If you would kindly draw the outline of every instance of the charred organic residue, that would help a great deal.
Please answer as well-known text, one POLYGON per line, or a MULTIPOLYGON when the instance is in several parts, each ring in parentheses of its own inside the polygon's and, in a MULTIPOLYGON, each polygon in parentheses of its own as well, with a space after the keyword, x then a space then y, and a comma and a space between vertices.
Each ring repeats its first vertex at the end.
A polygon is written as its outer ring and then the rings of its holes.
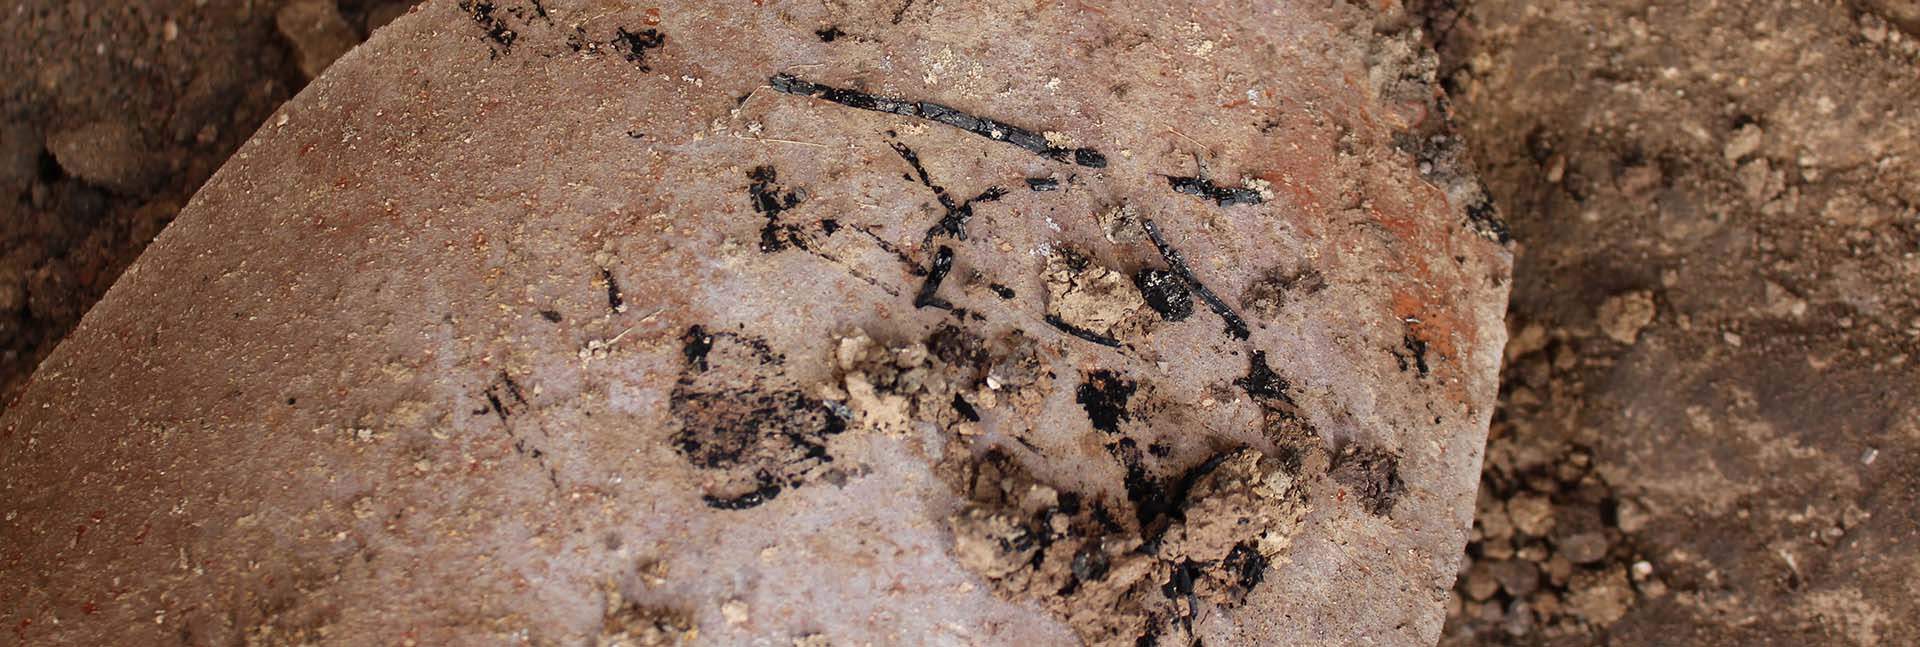
POLYGON ((950 367, 960 371, 971 381, 976 381, 983 377, 993 359, 993 355, 984 339, 968 330, 951 325, 942 325, 927 337, 926 344, 934 356, 950 367))
POLYGON ((953 268, 954 252, 950 247, 942 245, 938 249, 922 286, 914 298, 915 308, 933 307, 952 310, 952 304, 937 296, 937 291, 953 268))
POLYGON ((1265 320, 1271 320, 1279 316, 1288 303, 1324 290, 1327 285, 1326 279, 1319 271, 1310 267, 1300 267, 1291 271, 1280 268, 1270 268, 1264 271, 1251 283, 1243 294, 1241 304, 1255 317, 1265 320))
POLYGON ((858 428, 893 434, 906 433, 925 423, 944 429, 981 420, 983 410, 1037 397, 1029 389, 1038 379, 1031 373, 1039 367, 1030 339, 1016 332, 989 341, 961 327, 946 323, 922 340, 884 343, 859 332, 839 338, 834 352, 836 387, 845 393, 851 418, 858 428))
POLYGON ((763 341, 733 333, 712 333, 696 325, 682 335, 682 354, 688 363, 670 395, 669 408, 679 427, 669 438, 672 446, 689 464, 712 475, 710 487, 701 496, 709 507, 735 511, 758 506, 777 497, 783 490, 807 483, 833 459, 826 446, 830 438, 847 429, 841 407, 808 394, 783 374, 784 359, 770 350, 763 341))
POLYGON ((483 390, 483 396, 488 406, 481 413, 490 412, 496 415, 502 423, 506 423, 511 415, 525 409, 529 404, 521 387, 507 372, 500 371, 494 381, 483 390))
POLYGON ((1291 393, 1292 385, 1270 366, 1266 351, 1254 351, 1250 357, 1247 376, 1234 379, 1234 384, 1244 390, 1259 408, 1262 416, 1263 435, 1276 445, 1281 456, 1290 461, 1295 460, 1305 453, 1322 451, 1320 447, 1321 440, 1317 429, 1306 419, 1291 393))
POLYGON ((641 72, 652 71, 645 58, 648 50, 660 48, 666 43, 666 36, 655 29, 649 28, 635 32, 631 32, 624 28, 618 28, 611 44, 628 61, 634 64, 641 72))
POLYGON ((707 355, 711 352, 715 339, 713 335, 708 334, 703 326, 695 325, 690 327, 682 337, 682 354, 689 368, 696 373, 705 373, 708 369, 707 355))
POLYGON ((1406 352, 1392 351, 1401 371, 1407 371, 1411 369, 1417 369, 1418 375, 1424 377, 1430 373, 1430 368, 1427 358, 1428 344, 1411 333, 1403 335, 1402 349, 1406 352))
POLYGON ((709 494, 702 494, 702 501, 709 507, 722 510, 742 510, 756 507, 774 499, 783 489, 781 480, 762 473, 759 477, 760 487, 747 493, 731 497, 719 497, 709 494))
POLYGON ((975 407, 970 403, 961 394, 955 394, 952 401, 952 405, 955 411, 963 418, 970 422, 979 422, 981 417, 975 407))
POLYGON ((816 98, 853 108, 920 118, 940 123, 997 141, 1006 142, 1047 158, 1093 168, 1104 168, 1107 164, 1106 158, 1094 148, 1057 148, 1041 134, 989 118, 972 115, 938 103, 910 100, 874 95, 850 89, 838 88, 807 81, 783 72, 770 78, 769 85, 779 92, 816 98))
POLYGON ((460 0, 457 6, 482 28, 487 39, 492 42, 495 56, 510 53, 518 35, 503 18, 496 15, 497 8, 492 0, 460 0))
POLYGON ((1271 559, 1260 553, 1255 542, 1243 542, 1235 545, 1223 562, 1224 569, 1237 580, 1236 584, 1242 591, 1250 591, 1262 581, 1271 563, 1271 559))
POLYGON ((781 214, 799 205, 803 199, 801 192, 786 190, 778 184, 778 173, 772 166, 757 166, 748 173, 750 198, 754 212, 767 219, 760 232, 759 250, 764 253, 778 252, 792 247, 806 249, 806 241, 802 226, 781 222, 781 214))
POLYGON ((1177 192, 1200 197, 1210 200, 1223 207, 1237 205, 1261 204, 1266 200, 1261 191, 1253 188, 1238 187, 1234 188, 1222 187, 1209 180, 1195 177, 1167 177, 1171 188, 1177 192))
POLYGON ((908 163, 914 172, 913 178, 933 192, 945 211, 938 222, 927 230, 925 239, 929 244, 937 236, 945 235, 961 240, 968 239, 967 225, 973 216, 973 207, 975 203, 996 201, 1008 194, 1006 190, 996 186, 989 188, 973 198, 962 202, 956 202, 945 188, 933 182, 928 172, 915 151, 901 142, 890 142, 890 146, 908 163))
POLYGON ((1264 581, 1271 564, 1289 548, 1308 511, 1301 473, 1252 449, 1222 451, 1172 480, 1140 479, 1154 484, 1154 494, 1137 497, 1153 509, 1119 517, 1109 510, 1110 502, 1041 484, 1009 455, 994 450, 970 464, 957 485, 968 497, 968 505, 948 520, 955 537, 954 553, 963 566, 987 579, 1001 597, 1039 604, 1068 624, 1084 645, 1115 646, 1194 644, 1193 623, 1210 608, 1232 608, 1243 603, 1248 593, 1264 581))
POLYGON ((1137 272, 1134 277, 1135 283, 1151 308, 1161 315, 1163 319, 1174 322, 1183 321, 1191 315, 1193 310, 1192 294, 1185 282, 1172 272, 1153 268, 1148 268, 1137 272))
POLYGON ((624 295, 615 277, 609 268, 601 268, 601 277, 606 287, 607 304, 610 311, 620 313, 625 311, 624 295))
POLYGON ((1141 224, 1173 273, 1186 282, 1189 288, 1212 310, 1224 320, 1227 332, 1235 338, 1243 340, 1250 338, 1250 331, 1245 322, 1233 311, 1231 307, 1203 284, 1190 268, 1181 253, 1167 242, 1156 223, 1150 219, 1143 219, 1141 224))
POLYGON ((1117 348, 1122 346, 1121 342, 1114 338, 1079 327, 1069 323, 1054 315, 1046 315, 1043 319, 1046 323, 1058 330, 1085 341, 1108 347, 1117 348))
POLYGON ((1482 195, 1481 200, 1468 206, 1466 212, 1468 220, 1478 234, 1488 239, 1504 244, 1511 242, 1511 232, 1505 221, 1499 216, 1498 211, 1491 199, 1486 197, 1486 188, 1481 186, 1482 195))
POLYGON ((1149 313, 1146 301, 1129 277, 1068 246, 1054 246, 1048 258, 1043 278, 1045 291, 1045 322, 1078 338, 1117 348, 1121 339, 1145 334, 1155 317, 1149 313))
POLYGON ((1288 391, 1292 386, 1271 368, 1265 351, 1255 351, 1249 361, 1249 371, 1247 376, 1235 379, 1234 383, 1244 389, 1257 403, 1283 403, 1290 406, 1294 403, 1288 391))
POLYGON ((1387 516, 1405 490, 1405 485, 1398 473, 1398 457, 1378 447, 1348 446, 1333 462, 1332 475, 1336 481, 1352 489, 1367 513, 1377 516, 1387 516))
POLYGON ((1121 432, 1119 425, 1130 417, 1127 407, 1129 400, 1137 390, 1137 384, 1112 371, 1098 370, 1088 374, 1076 392, 1076 402, 1082 406, 1094 428, 1109 434, 1117 434, 1121 432))
POLYGON ((510 6, 505 9, 506 13, 523 22, 530 23, 535 19, 543 20, 551 24, 553 21, 548 11, 541 0, 526 0, 527 4, 523 6, 510 6))

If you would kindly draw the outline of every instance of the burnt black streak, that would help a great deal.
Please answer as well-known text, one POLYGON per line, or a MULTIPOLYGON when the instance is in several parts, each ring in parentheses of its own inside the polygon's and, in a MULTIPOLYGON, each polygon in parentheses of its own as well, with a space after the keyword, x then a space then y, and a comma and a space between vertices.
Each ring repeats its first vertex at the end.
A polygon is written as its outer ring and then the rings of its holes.
POLYGON ((614 39, 611 44, 620 52, 627 61, 634 63, 640 71, 652 71, 646 60, 646 50, 660 48, 665 44, 666 36, 652 28, 644 29, 638 32, 630 32, 623 28, 618 28, 614 39))
POLYGON ((900 142, 889 142, 889 146, 908 163, 916 175, 919 182, 933 191, 945 209, 951 210, 958 207, 944 188, 932 182, 928 172, 914 150, 900 142))
POLYGON ((1120 434, 1119 423, 1132 418, 1127 409, 1128 402, 1137 389, 1137 383, 1125 379, 1112 371, 1098 370, 1087 375, 1084 382, 1077 389, 1076 400, 1086 412, 1093 428, 1111 434, 1120 434))
POLYGON ((1264 202, 1263 196, 1256 190, 1245 188, 1230 188, 1222 187, 1209 180, 1192 177, 1176 177, 1168 176, 1171 187, 1177 192, 1200 197, 1210 200, 1223 207, 1246 204, 1259 204, 1264 202))
POLYGON ((945 211, 941 219, 926 232, 925 242, 930 243, 936 236, 945 235, 962 240, 967 240, 967 225, 973 216, 974 203, 996 201, 1005 196, 1007 191, 997 186, 989 188, 977 196, 964 202, 956 203, 949 192, 943 187, 933 182, 928 172, 915 151, 900 142, 890 142, 890 146, 911 166, 918 181, 933 192, 945 211))
POLYGON ((744 510, 759 506, 772 500, 778 496, 783 488, 779 482, 771 480, 764 480, 759 488, 746 494, 732 498, 722 498, 709 495, 703 495, 703 501, 708 507, 724 510, 744 510))
POLYGON ((938 248, 930 269, 914 301, 914 307, 921 308, 931 306, 950 310, 951 304, 935 295, 941 284, 951 271, 955 254, 951 248, 944 245, 938 248))
POLYGON ((498 416, 503 423, 507 422, 508 416, 506 410, 498 396, 489 388, 484 394, 489 405, 489 409, 498 416))
POLYGON ((1227 571, 1236 577, 1238 586, 1242 592, 1250 591, 1262 581, 1270 565, 1270 560, 1259 552, 1254 541, 1238 543, 1222 562, 1227 571))
POLYGON ((952 403, 953 407, 957 413, 970 422, 978 422, 982 419, 976 409, 959 394, 955 394, 952 403))
POLYGON ((1060 184, 1058 180, 1051 178, 1027 178, 1025 181, 1030 190, 1038 192, 1044 192, 1055 191, 1059 189, 1060 184))
POLYGON ((1204 303, 1225 321, 1227 332, 1236 339, 1245 340, 1250 337, 1250 331, 1246 323, 1221 299, 1203 284, 1191 270, 1180 253, 1167 242, 1154 221, 1150 219, 1143 219, 1142 224, 1154 244, 1168 264, 1172 272, 1181 278, 1204 303))
POLYGON ((1276 401, 1292 404, 1292 400, 1288 392, 1291 385, 1271 368, 1265 351, 1256 351, 1251 355, 1248 375, 1233 382, 1242 388, 1257 401, 1262 402, 1276 401))
POLYGON ((962 240, 967 240, 967 225, 973 216, 973 204, 996 201, 1008 194, 1006 190, 995 186, 959 205, 948 210, 941 220, 928 230, 927 236, 929 240, 938 235, 947 235, 962 240))
POLYGON ((1400 368, 1403 372, 1416 367, 1419 375, 1423 377, 1429 375, 1430 369, 1426 356, 1428 348, 1427 343, 1410 334, 1403 335, 1403 348, 1407 351, 1408 355, 1394 354, 1400 368))
POLYGON ((624 304, 623 294, 617 282, 610 269, 602 268, 602 277, 607 287, 607 300, 609 310, 618 313, 624 304))
POLYGON ((495 15, 496 8, 492 0, 461 0, 457 6, 469 15, 485 32, 486 37, 497 46, 497 54, 509 53, 518 35, 507 24, 505 20, 495 15))
MULTIPOLYGON (((1483 197, 1481 201, 1469 206, 1466 212, 1469 222, 1481 235, 1495 240, 1500 243, 1505 244, 1511 242, 1511 232, 1507 224, 1499 215, 1496 208, 1490 199, 1483 197)), ((1480 188, 1483 196, 1488 195, 1484 185, 1480 188)))
POLYGON ((869 228, 853 225, 853 229, 867 236, 881 249, 894 257, 912 274, 916 276, 924 276, 925 270, 910 256, 901 248, 875 233, 869 228))
POLYGON ((760 166, 749 171, 749 192, 753 210, 767 220, 761 231, 759 248, 762 253, 772 253, 782 251, 790 247, 806 249, 806 242, 800 227, 780 222, 780 215, 798 205, 802 200, 797 192, 783 191, 777 182, 777 172, 772 166, 760 166))
POLYGON ((1066 149, 1053 146, 1040 134, 989 118, 975 116, 941 104, 880 96, 849 89, 839 88, 810 82, 784 72, 770 78, 769 84, 779 92, 821 99, 854 108, 920 118, 944 124, 990 139, 1011 144, 1047 158, 1093 168, 1105 168, 1107 159, 1093 148, 1066 149))
POLYGON ((515 380, 503 370, 500 374, 500 382, 515 401, 524 406, 529 403, 525 398, 522 390, 515 380))
POLYGON ((484 413, 490 410, 504 423, 508 421, 509 416, 525 409, 529 404, 520 385, 505 371, 501 371, 496 379, 482 390, 488 404, 487 408, 475 413, 484 413))
POLYGON ((691 368, 697 373, 704 373, 708 368, 707 356, 713 347, 714 337, 706 332, 702 326, 694 325, 688 329, 682 338, 683 344, 682 353, 691 368))
POLYGON ((1121 345, 1119 341, 1113 338, 1090 331, 1070 324, 1052 315, 1046 315, 1044 319, 1046 323, 1061 331, 1086 341, 1108 347, 1119 348, 1121 345))
POLYGON ((1152 268, 1148 268, 1136 273, 1134 280, 1149 306, 1162 316, 1166 321, 1182 321, 1190 317, 1193 311, 1193 304, 1191 292, 1183 280, 1170 271, 1152 268))

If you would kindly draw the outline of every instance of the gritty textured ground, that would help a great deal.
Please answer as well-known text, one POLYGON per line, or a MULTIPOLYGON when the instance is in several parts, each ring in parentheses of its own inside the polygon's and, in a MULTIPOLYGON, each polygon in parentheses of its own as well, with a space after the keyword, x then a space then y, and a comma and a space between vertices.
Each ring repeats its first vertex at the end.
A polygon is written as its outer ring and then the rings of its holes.
MULTIPOLYGON (((1897 0, 1844 3, 1522 2, 1419 3, 1384 29, 1422 26, 1440 45, 1456 118, 1520 245, 1502 411, 1493 431, 1470 566, 1461 578, 1449 644, 1910 644, 1916 640, 1916 520, 1920 434, 1914 397, 1916 196, 1914 136, 1920 9, 1897 0)), ((274 3, 115 2, 25 2, 9 8, 0 56, 19 74, 0 79, 8 125, 0 135, 7 217, 0 221, 0 394, 7 394, 202 181, 301 80, 297 58, 273 26, 274 3), (104 139, 97 170, 67 168, 52 157, 56 141, 85 142, 104 139), (112 136, 111 128, 139 130, 140 139, 112 136)), ((658 638, 683 626, 673 613, 610 602, 608 624, 658 638)), ((1318 279, 1278 275, 1272 286, 1318 279)), ((367 8, 343 2, 351 23, 367 8)))
POLYGON ((1459 584, 1447 644, 1907 645, 1920 641, 1920 477, 1920 368, 1920 106, 1920 39, 1912 3, 1479 1, 1424 8, 1462 127, 1519 244, 1501 412, 1493 425, 1469 565, 1459 584))

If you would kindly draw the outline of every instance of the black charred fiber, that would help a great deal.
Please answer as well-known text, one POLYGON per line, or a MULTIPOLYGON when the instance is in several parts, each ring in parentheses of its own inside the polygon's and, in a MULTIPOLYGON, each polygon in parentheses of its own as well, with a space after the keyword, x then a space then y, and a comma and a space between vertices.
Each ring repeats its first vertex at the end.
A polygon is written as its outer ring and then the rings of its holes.
POLYGON ((937 296, 937 292, 942 283, 952 270, 954 258, 954 253, 951 248, 943 245, 938 249, 922 286, 913 301, 916 308, 937 307, 950 310, 951 304, 937 296))
POLYGON ((1212 201, 1222 207, 1247 204, 1259 204, 1265 201, 1261 193, 1255 190, 1246 188, 1232 188, 1222 187, 1209 180, 1193 177, 1168 177, 1170 185, 1176 192, 1201 197, 1212 201))
POLYGON ((708 368, 708 355, 712 349, 715 341, 714 336, 707 333, 703 326, 695 325, 690 327, 682 337, 683 346, 682 353, 690 368, 697 373, 704 373, 708 368))
POLYGON ((610 269, 602 268, 602 277, 606 285, 608 309, 615 313, 621 312, 624 305, 624 298, 623 293, 610 269))
POLYGON ((659 48, 665 44, 666 36, 654 29, 644 29, 638 32, 630 32, 623 28, 618 28, 612 44, 626 60, 634 64, 641 71, 652 71, 646 60, 646 51, 659 48))
POLYGON ((914 173, 911 177, 933 192, 945 211, 941 219, 927 230, 925 241, 929 244, 936 236, 945 235, 964 241, 968 238, 967 225, 974 215, 973 207, 976 203, 997 201, 1008 193, 1005 189, 995 186, 964 202, 956 202, 944 187, 932 181, 931 176, 914 150, 900 142, 890 142, 890 146, 909 164, 914 173))
POLYGON ((1279 402, 1289 404, 1293 403, 1288 392, 1291 387, 1290 383, 1275 372, 1270 365, 1265 351, 1255 351, 1249 361, 1250 365, 1248 375, 1234 380, 1235 384, 1241 387, 1258 402, 1279 402))
POLYGON ((759 166, 748 172, 750 201, 754 211, 766 219, 760 234, 759 250, 763 253, 774 253, 793 247, 807 250, 807 242, 802 226, 781 222, 781 214, 799 205, 802 200, 800 193, 795 191, 785 191, 778 183, 777 170, 770 166, 759 166))
POLYGON ((497 46, 499 53, 508 53, 519 35, 508 26, 505 20, 495 15, 496 5, 489 0, 461 0, 457 6, 469 15, 471 19, 483 29, 487 38, 497 46))
POLYGON ((1047 158, 1093 168, 1105 168, 1107 159, 1095 149, 1087 148, 1068 149, 1054 146, 1041 134, 993 119, 973 115, 942 104, 881 96, 849 89, 833 87, 804 80, 783 72, 770 78, 769 85, 779 92, 816 98, 854 108, 926 119, 966 131, 982 137, 1011 144, 1047 158))
POLYGON ((1046 323, 1063 332, 1086 341, 1108 347, 1118 348, 1122 345, 1118 340, 1068 323, 1054 315, 1047 315, 1044 319, 1046 323))
POLYGON ((976 409, 960 395, 956 394, 952 401, 952 405, 956 412, 965 419, 971 422, 978 422, 982 419, 976 409))
POLYGON ((967 240, 967 225, 974 215, 973 207, 976 203, 997 201, 1006 195, 1007 191, 999 187, 991 187, 979 195, 955 207, 949 209, 939 222, 929 229, 927 236, 928 240, 938 235, 946 235, 962 240, 967 240))
POLYGON ((1137 288, 1141 291, 1148 305, 1168 321, 1182 321, 1190 317, 1193 311, 1192 294, 1186 283, 1175 274, 1166 270, 1148 268, 1136 273, 1134 280, 1137 288))
POLYGON ((1395 353, 1400 369, 1405 372, 1411 368, 1416 368, 1420 376, 1427 376, 1430 372, 1431 368, 1427 360, 1428 344, 1410 333, 1403 336, 1403 347, 1407 352, 1406 356, 1395 353))
POLYGON ((1103 370, 1090 372, 1076 391, 1076 402, 1082 406, 1093 428, 1109 434, 1120 434, 1120 423, 1131 418, 1128 408, 1129 401, 1138 388, 1134 381, 1125 379, 1115 372, 1103 370))
POLYGON ((1225 321, 1227 332, 1236 339, 1247 340, 1250 336, 1250 331, 1246 323, 1219 297, 1204 285, 1192 271, 1178 250, 1172 247, 1166 240, 1155 222, 1150 219, 1143 219, 1142 225, 1152 241, 1170 267, 1171 271, 1185 281, 1195 295, 1199 297, 1213 311, 1225 321))
POLYGON ((757 507, 774 499, 780 494, 783 488, 778 482, 769 480, 761 483, 760 487, 753 491, 734 498, 725 498, 703 495, 703 501, 708 507, 724 510, 743 510, 757 507))
MULTIPOLYGON (((1511 231, 1508 225, 1499 215, 1497 209, 1489 199, 1483 197, 1480 201, 1469 206, 1466 211, 1469 222, 1481 235, 1503 244, 1511 242, 1511 231)), ((1482 190, 1483 196, 1487 193, 1483 185, 1482 190)))

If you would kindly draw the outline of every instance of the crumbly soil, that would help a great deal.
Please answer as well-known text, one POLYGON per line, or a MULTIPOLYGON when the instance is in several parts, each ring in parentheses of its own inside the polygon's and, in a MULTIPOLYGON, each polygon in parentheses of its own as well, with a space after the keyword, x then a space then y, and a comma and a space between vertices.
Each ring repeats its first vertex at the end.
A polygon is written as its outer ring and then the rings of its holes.
MULTIPOLYGON (((1835 3, 1480 0, 1418 3, 1382 15, 1382 30, 1420 28, 1438 47, 1456 122, 1516 242, 1516 270, 1501 410, 1492 427, 1475 528, 1444 644, 1913 644, 1920 641, 1920 523, 1920 384, 1911 357, 1920 347, 1920 77, 1920 9, 1898 0, 1835 3)), ((279 1, 153 0, 99 3, 23 0, 6 13, 0 84, 0 192, 0 405, 10 400, 31 369, 269 112, 303 84, 302 57, 274 25, 279 1)), ((1093 521, 1091 507, 1066 511, 1057 491, 1006 472, 975 488, 977 503, 952 521, 983 572, 997 583, 1106 581, 1069 595, 1107 596, 1130 568, 1187 569, 1171 560, 1118 565, 1102 558, 1143 539, 1140 518, 1093 521), (1045 563, 1064 572, 1027 572, 1004 557, 1030 548, 1074 553, 1045 563)), ((1230 601, 1238 583, 1228 560, 1263 554, 1253 535, 1203 539, 1190 593, 1230 601)), ((979 352, 994 397, 1016 397, 1023 378, 1018 339, 986 352, 959 341, 922 350, 956 365, 979 352)), ((1348 453, 1333 459, 1333 476, 1389 507, 1394 493, 1389 457, 1348 453)), ((646 644, 684 625, 610 599, 607 641, 646 644)), ((713 482, 715 500, 738 501, 771 484, 833 476, 789 465, 754 483, 713 482)), ((395 3, 345 0, 340 15, 360 35, 395 3)), ((871 341, 854 340, 841 368, 874 388, 871 341)), ((775 464, 806 445, 797 442, 712 457, 775 464)), ((718 393, 698 412, 723 429, 746 416, 718 393)), ((1129 386, 1091 375, 1082 401, 1095 408, 1129 386)), ((1177 624, 1182 600, 1153 591, 1159 617, 1177 624)), ((813 410, 818 394, 785 391, 780 405, 813 410)), ((955 394, 935 382, 911 391, 929 403, 955 394)), ((789 438, 818 440, 828 430, 823 416, 789 438)), ((1260 461, 1227 456, 1218 466, 1253 474, 1260 461)), ((1192 488, 1234 500, 1237 480, 1192 488)), ((1316 275, 1280 273, 1275 284, 1318 286, 1316 275)), ((1153 531, 1172 538, 1185 529, 1165 520, 1153 531)), ((919 383, 889 370, 881 386, 919 383)), ((1274 402, 1272 425, 1286 425, 1285 403, 1274 402)), ((1071 319, 1085 329, 1112 322, 1092 316, 1071 319)), ((752 352, 723 337, 719 354, 752 352)), ((1279 292, 1246 306, 1279 308, 1279 292)), ((1116 216, 1113 235, 1135 236, 1116 216)), ((1157 309, 1169 298, 1144 289, 1157 309)))
POLYGON ((1914 357, 1920 346, 1920 255, 1920 25, 1915 2, 1696 2, 1481 0, 1427 3, 1415 10, 1438 46, 1456 120, 1518 245, 1501 408, 1492 425, 1474 533, 1444 644, 1898 645, 1920 642, 1920 523, 1920 409, 1914 357))

